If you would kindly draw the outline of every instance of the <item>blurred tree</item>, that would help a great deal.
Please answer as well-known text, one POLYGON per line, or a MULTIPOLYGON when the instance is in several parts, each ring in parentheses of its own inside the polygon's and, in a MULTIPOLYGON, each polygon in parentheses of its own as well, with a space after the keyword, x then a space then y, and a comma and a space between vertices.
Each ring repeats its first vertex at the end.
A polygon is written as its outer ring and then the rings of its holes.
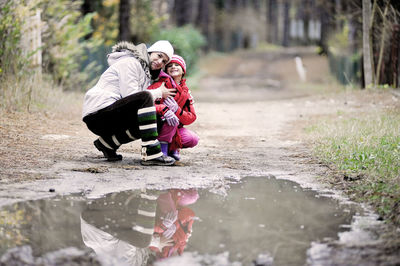
MULTIPOLYGON (((208 0, 200 0, 198 3, 198 14, 196 20, 196 26, 201 29, 201 31, 206 40, 209 40, 209 17, 210 7, 209 9, 210 1, 208 0)), ((209 50, 209 46, 207 41, 207 45, 204 47, 209 50)))
POLYGON ((309 28, 310 16, 312 11, 312 7, 311 6, 312 0, 303 0, 302 3, 302 20, 304 21, 303 25, 304 37, 303 42, 304 44, 308 44, 310 43, 309 28))
MULTIPOLYGON (((96 10, 100 10, 102 4, 102 0, 84 0, 81 8, 82 12, 83 17, 84 16, 90 13, 94 13, 98 11, 96 10)), ((87 40, 91 38, 93 33, 94 32, 91 32, 85 36, 86 41, 87 40)), ((93 26, 93 22, 92 21, 91 26, 93 26)))
POLYGON ((109 47, 113 45, 118 40, 119 32, 119 20, 118 16, 119 14, 118 10, 119 4, 119 0, 100 0, 102 4, 96 8, 98 8, 94 14, 92 25, 93 27, 93 33, 92 35, 94 39, 103 41, 105 45, 109 47))
POLYGON ((37 7, 41 7, 42 13, 43 26, 42 33, 42 57, 44 70, 52 76, 54 80, 66 89, 81 89, 82 83, 87 82, 87 72, 80 72, 80 66, 82 62, 86 57, 86 48, 93 49, 99 45, 98 42, 91 40, 84 41, 84 37, 88 35, 92 30, 91 23, 94 14, 89 13, 84 16, 81 15, 82 1, 59 0, 55 1, 49 0, 40 0, 37 7))
POLYGON ((283 36, 282 45, 286 47, 289 46, 289 38, 290 20, 289 14, 290 8, 290 4, 291 6, 290 0, 285 0, 283 4, 284 8, 284 23, 283 36))
POLYGON ((130 14, 131 10, 130 5, 130 0, 120 0, 119 7, 119 35, 118 37, 119 41, 129 41, 131 40, 130 19, 130 14))
POLYGON ((373 68, 372 63, 373 65, 371 50, 372 52, 372 47, 370 46, 371 30, 371 13, 372 15, 371 8, 371 1, 369 0, 362 0, 362 4, 363 30, 363 58, 364 66, 363 64, 364 72, 364 81, 365 87, 369 86, 369 85, 373 84, 373 68))
POLYGON ((183 27, 174 27, 167 29, 163 29, 158 32, 155 32, 152 37, 153 42, 160 39, 168 40, 174 45, 175 53, 182 56, 186 62, 188 76, 192 74, 199 56, 201 47, 205 45, 205 40, 202 34, 196 29, 191 25, 187 25, 183 27))
POLYGON ((277 43, 278 39, 278 11, 277 13, 278 7, 277 0, 268 0, 267 15, 267 24, 268 22, 267 29, 267 41, 271 43, 277 43))
POLYGON ((387 39, 387 29, 389 26, 388 13, 389 11, 390 1, 386 0, 384 2, 385 7, 383 13, 378 6, 378 8, 382 17, 381 16, 382 22, 382 28, 380 36, 379 53, 379 57, 377 61, 376 74, 375 73, 376 83, 379 84, 381 80, 381 73, 383 68, 384 54, 386 44, 385 40, 387 39))
MULTIPOLYGON (((4 2, 5 3, 0 2, 0 40, 1 38, 0 47, 0 85, 2 80, 6 75, 13 74, 19 74, 21 69, 25 69, 27 58, 23 54, 23 52, 19 44, 21 40, 22 30, 23 23, 24 19, 17 15, 18 2, 9 0, 4 2)), ((4 96, 2 94, 3 90, 0 90, 0 96, 4 96)))
POLYGON ((101 7, 102 3, 102 0, 84 0, 81 8, 82 12, 83 15, 87 15, 86 14, 98 11, 101 7))
POLYGON ((153 2, 150 0, 136 0, 132 3, 130 13, 130 17, 131 35, 132 33, 131 41, 134 43, 146 43, 150 41, 152 36, 154 32, 158 32, 161 24, 168 19, 168 15, 162 13, 161 9, 157 9, 153 8, 153 2))
POLYGON ((191 21, 192 15, 193 1, 181 0, 175 0, 174 2, 174 6, 173 10, 176 23, 177 26, 183 26, 190 23, 191 21))

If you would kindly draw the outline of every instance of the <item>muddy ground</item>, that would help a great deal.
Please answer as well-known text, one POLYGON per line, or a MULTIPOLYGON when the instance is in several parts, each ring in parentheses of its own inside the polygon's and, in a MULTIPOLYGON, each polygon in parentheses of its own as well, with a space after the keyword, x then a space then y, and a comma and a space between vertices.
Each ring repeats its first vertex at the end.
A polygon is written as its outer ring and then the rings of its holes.
MULTIPOLYGON (((95 138, 80 120, 82 94, 66 95, 64 99, 60 99, 57 109, 49 108, 45 111, 26 113, 2 113, 0 119, 0 206, 21 200, 42 198, 60 194, 82 192, 88 197, 95 197, 110 192, 141 188, 161 189, 170 188, 207 188, 218 193, 226 193, 230 180, 236 180, 248 176, 265 176, 270 175, 295 181, 306 187, 310 187, 320 191, 332 191, 332 186, 322 178, 330 174, 330 170, 313 159, 303 128, 325 116, 333 116, 340 112, 362 112, 366 110, 387 108, 399 105, 399 99, 391 93, 376 93, 341 91, 330 76, 326 58, 314 55, 313 49, 291 49, 277 52, 239 52, 229 57, 216 55, 203 61, 200 67, 204 76, 193 93, 198 120, 188 127, 200 136, 199 146, 181 151, 182 159, 175 167, 145 167, 140 165, 140 141, 123 146, 120 151, 124 157, 121 162, 106 162, 92 144, 95 138), (300 54, 307 69, 307 84, 299 81, 293 57, 300 54)), ((344 237, 337 241, 314 246, 310 251, 309 263, 313 265, 391 265, 400 264, 397 247, 385 237, 387 232, 391 232, 391 238, 397 237, 371 213, 361 225, 355 222, 353 231, 362 231, 362 240, 349 242, 350 237, 344 237)), ((341 201, 347 200, 338 190, 333 190, 341 201)))

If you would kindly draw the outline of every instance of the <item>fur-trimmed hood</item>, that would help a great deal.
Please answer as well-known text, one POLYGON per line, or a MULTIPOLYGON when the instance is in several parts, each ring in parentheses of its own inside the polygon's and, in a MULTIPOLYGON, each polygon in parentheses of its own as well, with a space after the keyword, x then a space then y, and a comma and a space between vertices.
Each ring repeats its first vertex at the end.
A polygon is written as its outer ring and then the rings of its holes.
POLYGON ((111 53, 107 55, 107 59, 108 63, 110 66, 120 59, 128 56, 132 56, 139 60, 140 61, 144 62, 148 67, 149 63, 149 58, 146 45, 142 43, 135 46, 135 45, 129 42, 123 41, 116 44, 112 47, 112 51, 111 53))

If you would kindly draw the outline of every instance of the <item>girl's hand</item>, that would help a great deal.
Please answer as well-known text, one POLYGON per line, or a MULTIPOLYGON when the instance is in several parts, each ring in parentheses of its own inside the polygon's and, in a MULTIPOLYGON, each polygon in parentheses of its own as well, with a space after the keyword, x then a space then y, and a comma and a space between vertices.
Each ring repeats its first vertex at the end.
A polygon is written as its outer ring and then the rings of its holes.
POLYGON ((173 126, 174 127, 179 125, 179 118, 170 110, 168 110, 164 115, 165 120, 166 118, 167 123, 169 126, 173 126))
POLYGON ((168 229, 163 232, 163 236, 168 239, 173 238, 171 237, 175 234, 176 230, 177 229, 175 224, 172 224, 168 229))
POLYGON ((165 82, 163 82, 159 88, 161 90, 162 94, 162 98, 166 99, 166 98, 170 97, 174 97, 176 94, 176 88, 173 88, 169 89, 165 87, 165 82))
POLYGON ((164 221, 162 222, 164 226, 168 228, 174 224, 177 219, 178 211, 170 211, 172 212, 168 212, 165 216, 165 217, 160 218, 164 221))
POLYGON ((175 114, 178 109, 178 105, 176 101, 175 102, 174 98, 169 97, 164 100, 164 104, 175 114))

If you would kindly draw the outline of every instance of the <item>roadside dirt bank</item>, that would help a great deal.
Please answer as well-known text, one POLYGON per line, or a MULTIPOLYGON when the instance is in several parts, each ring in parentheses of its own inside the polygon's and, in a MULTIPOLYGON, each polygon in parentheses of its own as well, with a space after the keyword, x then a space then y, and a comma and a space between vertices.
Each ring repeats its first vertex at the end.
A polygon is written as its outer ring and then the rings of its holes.
MULTIPOLYGON (((218 193, 226 193, 230 180, 237 180, 247 176, 265 176, 270 175, 295 181, 303 186, 312 188, 322 192, 333 192, 342 202, 347 200, 339 191, 334 191, 328 183, 319 181, 319 177, 329 175, 329 169, 320 164, 312 158, 309 146, 304 141, 304 127, 322 117, 336 115, 337 111, 361 113, 372 108, 378 110, 398 106, 399 99, 389 93, 339 92, 329 77, 326 59, 313 55, 309 50, 288 50, 281 52, 239 52, 231 56, 220 56, 210 57, 202 63, 201 68, 205 75, 200 82, 198 90, 193 91, 198 119, 190 128, 201 136, 198 147, 182 151, 182 161, 175 167, 144 167, 139 164, 140 142, 136 141, 121 148, 122 162, 112 163, 106 162, 92 144, 95 136, 86 129, 80 118, 82 95, 67 95, 56 111, 52 109, 31 113, 2 113, 0 119, 0 206, 20 200, 34 199, 52 196, 57 193, 64 194, 82 192, 88 197, 96 197, 105 193, 137 188, 161 189, 172 188, 207 188, 218 193), (308 73, 308 83, 302 84, 298 79, 293 58, 300 53, 308 73)), ((317 244, 310 250, 310 265, 400 265, 398 237, 395 229, 387 227, 372 214, 353 223, 355 235, 346 235, 336 242, 317 244)))

